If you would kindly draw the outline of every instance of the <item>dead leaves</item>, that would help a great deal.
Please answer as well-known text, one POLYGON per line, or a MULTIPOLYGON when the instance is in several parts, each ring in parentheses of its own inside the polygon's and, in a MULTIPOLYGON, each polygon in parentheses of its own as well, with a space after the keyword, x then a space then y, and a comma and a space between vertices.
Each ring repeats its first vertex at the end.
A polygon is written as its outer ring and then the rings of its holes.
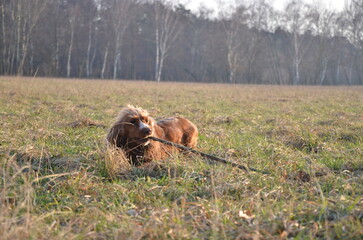
POLYGON ((239 217, 246 221, 249 225, 252 225, 255 218, 255 215, 253 214, 251 210, 245 210, 247 211, 241 210, 239 212, 239 217))

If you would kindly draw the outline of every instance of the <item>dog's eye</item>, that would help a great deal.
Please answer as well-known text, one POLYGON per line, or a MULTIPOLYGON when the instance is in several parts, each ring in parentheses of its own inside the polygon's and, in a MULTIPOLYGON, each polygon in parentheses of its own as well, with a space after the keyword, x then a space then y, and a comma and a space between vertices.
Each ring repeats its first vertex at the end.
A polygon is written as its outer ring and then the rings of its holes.
POLYGON ((131 119, 130 123, 134 125, 138 124, 137 123, 137 119, 135 118, 133 119, 131 119))
POLYGON ((142 117, 141 120, 142 122, 147 123, 148 123, 148 118, 144 117, 142 117))

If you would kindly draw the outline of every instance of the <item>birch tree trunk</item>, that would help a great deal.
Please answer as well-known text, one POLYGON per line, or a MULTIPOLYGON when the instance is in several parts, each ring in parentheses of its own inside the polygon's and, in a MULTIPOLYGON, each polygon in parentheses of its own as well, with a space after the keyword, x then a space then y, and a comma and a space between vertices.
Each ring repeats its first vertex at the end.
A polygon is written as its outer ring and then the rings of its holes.
POLYGON ((116 40, 115 43, 115 51, 116 49, 115 54, 114 60, 113 75, 113 79, 116 79, 117 77, 117 71, 119 68, 119 64, 121 55, 121 51, 120 46, 121 45, 120 40, 120 34, 117 34, 116 40))
POLYGON ((236 69, 239 61, 239 58, 237 54, 237 49, 239 48, 240 44, 240 43, 237 39, 237 38, 239 27, 234 21, 233 17, 232 15, 232 19, 230 22, 229 26, 224 26, 226 32, 227 48, 227 59, 228 63, 229 71, 228 79, 229 83, 236 83, 235 74, 236 69))
POLYGON ((300 83, 300 56, 299 51, 298 34, 297 32, 294 32, 293 42, 294 46, 294 77, 293 84, 296 85, 300 83))
MULTIPOLYGON (((90 75, 93 75, 93 68, 96 57, 96 53, 97 49, 95 46, 93 49, 93 52, 90 64, 90 75)), ((97 38, 95 40, 95 44, 93 45, 97 46, 97 38)))
POLYGON ((6 31, 7 29, 5 25, 6 18, 5 15, 5 5, 4 1, 2 1, 1 10, 2 29, 2 48, 3 46, 2 53, 2 63, 1 61, 2 68, 0 71, 3 74, 8 74, 7 71, 7 38, 6 31))
POLYGON ((75 17, 73 16, 71 16, 70 20, 69 18, 70 24, 70 29, 71 33, 68 51, 67 62, 67 72, 66 77, 68 78, 70 77, 71 69, 71 63, 72 53, 74 41, 75 23, 75 17))
POLYGON ((335 84, 338 85, 339 85, 341 81, 340 76, 341 75, 340 70, 340 61, 341 63, 340 56, 337 62, 336 70, 335 79, 335 84))
MULTIPOLYGON (((155 20, 157 25, 155 29, 155 50, 156 54, 155 63, 155 81, 160 82, 159 70, 160 66, 160 40, 158 22, 160 21, 159 18, 159 14, 155 14, 155 20)), ((155 4, 160 4, 156 2, 155 2, 155 4)), ((157 10, 159 11, 158 8, 157 10)))
POLYGON ((298 0, 292 0, 286 7, 284 16, 285 20, 285 24, 286 30, 291 32, 292 36, 292 59, 293 79, 292 84, 296 85, 301 83, 300 74, 300 68, 301 62, 310 45, 311 39, 312 39, 311 35, 306 33, 306 31, 309 27, 311 23, 311 19, 310 19, 308 14, 311 9, 305 4, 298 0))
POLYGON ((329 60, 326 60, 323 64, 323 69, 321 75, 320 81, 320 85, 323 85, 324 81, 326 77, 327 67, 329 60))
POLYGON ((30 40, 30 64, 29 62, 30 66, 30 73, 33 77, 35 75, 33 75, 34 73, 34 46, 31 38, 30 40))
POLYGON ((14 68, 18 69, 20 57, 21 33, 21 27, 22 19, 21 15, 22 9, 21 1, 19 1, 17 5, 17 9, 16 24, 17 30, 16 34, 17 38, 16 45, 16 55, 15 60, 12 61, 13 64, 15 64, 15 66, 14 68))
POLYGON ((109 51, 109 47, 110 43, 108 43, 106 48, 105 51, 103 59, 103 61, 101 73, 101 78, 104 79, 104 76, 106 68, 108 55, 109 51))
POLYGON ((91 20, 89 23, 88 41, 87 51, 86 62, 86 75, 88 79, 90 76, 90 67, 91 59, 90 59, 92 43, 92 35, 93 25, 91 20))
POLYGON ((170 4, 164 0, 154 0, 155 18, 155 45, 156 49, 155 60, 155 81, 160 82, 162 74, 164 63, 166 59, 170 54, 171 49, 175 43, 178 36, 181 30, 181 26, 179 24, 179 15, 173 11, 170 4))
POLYGON ((55 50, 54 57, 53 62, 54 60, 55 75, 58 76, 59 74, 59 54, 60 50, 59 41, 59 33, 58 31, 59 25, 58 21, 57 21, 55 29, 55 50))

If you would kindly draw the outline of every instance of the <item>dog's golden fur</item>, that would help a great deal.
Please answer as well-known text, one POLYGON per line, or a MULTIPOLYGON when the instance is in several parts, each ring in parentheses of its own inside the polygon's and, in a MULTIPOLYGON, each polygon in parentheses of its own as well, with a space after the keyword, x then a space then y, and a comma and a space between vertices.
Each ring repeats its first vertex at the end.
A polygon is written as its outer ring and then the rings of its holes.
POLYGON ((149 115, 147 111, 139 107, 127 106, 121 110, 116 121, 110 129, 107 135, 107 140, 110 145, 124 150, 133 165, 139 165, 142 163, 165 158, 172 151, 172 147, 164 145, 162 143, 148 139, 147 137, 152 136, 179 144, 189 147, 194 148, 197 143, 198 131, 196 126, 191 122, 185 118, 181 117, 170 117, 157 122, 152 118, 149 115))

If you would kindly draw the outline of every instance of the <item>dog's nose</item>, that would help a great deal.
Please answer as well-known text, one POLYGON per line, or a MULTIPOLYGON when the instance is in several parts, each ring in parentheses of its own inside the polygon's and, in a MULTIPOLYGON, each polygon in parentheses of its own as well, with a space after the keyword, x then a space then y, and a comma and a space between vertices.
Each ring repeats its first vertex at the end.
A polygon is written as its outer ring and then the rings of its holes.
POLYGON ((144 128, 141 130, 143 134, 148 135, 152 134, 151 133, 151 129, 149 128, 144 128))

